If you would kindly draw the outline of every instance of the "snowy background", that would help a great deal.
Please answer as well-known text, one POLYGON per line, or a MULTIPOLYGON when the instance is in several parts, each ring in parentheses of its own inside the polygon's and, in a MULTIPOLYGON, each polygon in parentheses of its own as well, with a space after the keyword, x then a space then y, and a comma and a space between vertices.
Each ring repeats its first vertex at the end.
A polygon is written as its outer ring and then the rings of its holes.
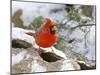
MULTIPOLYGON (((13 17, 15 13, 19 10, 21 10, 22 14, 19 16, 22 22, 21 24, 23 24, 24 28, 29 29, 28 26, 32 27, 30 29, 34 31, 33 25, 32 25, 35 19, 38 17, 42 16, 44 19, 44 17, 48 17, 54 19, 54 20, 59 26, 59 30, 58 32, 61 37, 61 41, 59 41, 57 46, 54 46, 58 49, 64 52, 68 58, 75 60, 80 60, 84 61, 88 63, 95 63, 95 8, 96 7, 92 6, 89 7, 93 9, 90 11, 92 12, 88 13, 92 15, 87 15, 82 12, 83 9, 82 8, 81 9, 82 5, 73 5, 73 6, 65 4, 56 4, 40 3, 24 2, 19 2, 13 1, 12 4, 12 17, 13 17), (75 18, 69 14, 72 12, 75 12, 74 16, 78 18, 75 18), (83 25, 82 27, 78 25, 83 25), (90 26, 85 26, 85 25, 89 25, 90 26)), ((16 26, 16 25, 13 20, 12 24, 12 28, 16 26)), ((20 27, 22 28, 21 25, 20 27)), ((84 11, 86 11, 85 9, 84 11)), ((17 33, 16 34, 17 36, 17 33)))

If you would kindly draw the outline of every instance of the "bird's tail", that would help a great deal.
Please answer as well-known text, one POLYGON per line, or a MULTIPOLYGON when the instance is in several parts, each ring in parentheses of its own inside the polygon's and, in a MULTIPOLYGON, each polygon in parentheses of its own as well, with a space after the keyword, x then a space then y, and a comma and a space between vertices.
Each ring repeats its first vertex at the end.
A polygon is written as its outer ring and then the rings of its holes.
POLYGON ((27 32, 25 33, 31 36, 35 37, 35 33, 31 32, 27 32))

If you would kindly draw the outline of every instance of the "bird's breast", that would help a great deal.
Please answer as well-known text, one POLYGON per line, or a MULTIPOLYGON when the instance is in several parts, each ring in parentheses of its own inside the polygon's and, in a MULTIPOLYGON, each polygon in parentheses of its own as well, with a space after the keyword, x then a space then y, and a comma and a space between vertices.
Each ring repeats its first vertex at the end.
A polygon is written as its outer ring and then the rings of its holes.
POLYGON ((48 34, 41 34, 37 36, 35 40, 36 40, 36 42, 40 47, 47 48, 52 46, 56 43, 57 39, 58 38, 54 35, 48 34))

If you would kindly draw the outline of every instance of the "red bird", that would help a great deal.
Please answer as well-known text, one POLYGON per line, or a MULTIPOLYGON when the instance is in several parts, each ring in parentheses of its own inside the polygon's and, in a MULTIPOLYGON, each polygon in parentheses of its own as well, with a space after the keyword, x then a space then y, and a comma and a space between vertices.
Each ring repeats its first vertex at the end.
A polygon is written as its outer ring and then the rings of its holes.
POLYGON ((54 23, 54 21, 48 18, 46 18, 46 20, 42 27, 40 27, 40 29, 35 32, 37 33, 27 32, 29 33, 25 33, 34 37, 36 42, 39 47, 47 48, 52 46, 55 45, 56 41, 57 42, 58 35, 57 37, 56 30, 57 32, 57 27, 54 23))

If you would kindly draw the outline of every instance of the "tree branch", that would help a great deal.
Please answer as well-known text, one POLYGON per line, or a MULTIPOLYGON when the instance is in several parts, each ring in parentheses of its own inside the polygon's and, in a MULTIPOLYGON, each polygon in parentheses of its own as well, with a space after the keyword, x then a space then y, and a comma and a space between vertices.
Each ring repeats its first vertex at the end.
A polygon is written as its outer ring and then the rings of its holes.
POLYGON ((71 30, 73 30, 79 27, 88 26, 95 26, 97 24, 88 24, 84 25, 78 25, 74 27, 71 28, 71 30))

